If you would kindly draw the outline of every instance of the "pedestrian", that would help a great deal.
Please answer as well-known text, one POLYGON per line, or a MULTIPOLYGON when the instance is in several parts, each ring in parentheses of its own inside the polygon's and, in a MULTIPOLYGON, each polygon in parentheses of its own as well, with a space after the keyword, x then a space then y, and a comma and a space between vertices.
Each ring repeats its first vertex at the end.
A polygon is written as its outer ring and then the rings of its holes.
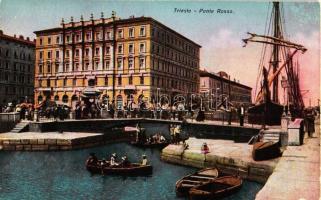
POLYGON ((315 117, 314 110, 310 107, 305 110, 305 129, 307 133, 308 131, 308 137, 312 137, 314 132, 315 132, 315 124, 314 126, 315 117))
POLYGON ((206 142, 205 141, 202 145, 201 149, 201 153, 204 154, 204 160, 206 163, 206 153, 207 155, 210 151, 209 152, 209 148, 206 142))
POLYGON ((238 110, 238 113, 240 122, 240 126, 244 126, 244 118, 245 110, 243 105, 242 103, 238 110))

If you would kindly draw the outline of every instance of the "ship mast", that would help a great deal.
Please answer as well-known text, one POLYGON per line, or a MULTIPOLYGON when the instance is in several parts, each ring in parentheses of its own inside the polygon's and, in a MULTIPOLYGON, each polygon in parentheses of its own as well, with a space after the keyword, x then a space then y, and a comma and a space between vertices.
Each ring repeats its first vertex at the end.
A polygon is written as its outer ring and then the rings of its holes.
MULTIPOLYGON (((274 37, 277 38, 282 39, 282 36, 280 30, 280 15, 279 2, 273 2, 273 6, 274 24, 274 37)), ((279 45, 275 44, 274 46, 273 44, 272 59, 271 63, 273 67, 273 73, 274 73, 278 70, 279 64, 279 52, 280 48, 279 45)), ((278 76, 276 76, 273 81, 272 87, 273 91, 272 96, 272 101, 279 103, 278 94, 278 76)))

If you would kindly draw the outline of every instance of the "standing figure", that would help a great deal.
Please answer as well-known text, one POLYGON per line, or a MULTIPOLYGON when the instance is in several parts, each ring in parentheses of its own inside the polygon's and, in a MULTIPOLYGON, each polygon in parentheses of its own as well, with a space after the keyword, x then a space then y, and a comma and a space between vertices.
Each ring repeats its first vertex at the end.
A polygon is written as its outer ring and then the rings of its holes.
POLYGON ((201 148, 202 155, 203 153, 204 155, 204 161, 206 161, 206 153, 207 155, 210 151, 209 152, 209 148, 206 142, 204 142, 201 148))
POLYGON ((238 110, 238 113, 240 121, 240 126, 243 126, 244 124, 244 120, 245 110, 243 105, 242 103, 238 110))
POLYGON ((310 107, 305 110, 305 129, 307 133, 308 131, 308 137, 312 137, 314 132, 315 132, 315 124, 314 126, 315 117, 313 109, 310 107))

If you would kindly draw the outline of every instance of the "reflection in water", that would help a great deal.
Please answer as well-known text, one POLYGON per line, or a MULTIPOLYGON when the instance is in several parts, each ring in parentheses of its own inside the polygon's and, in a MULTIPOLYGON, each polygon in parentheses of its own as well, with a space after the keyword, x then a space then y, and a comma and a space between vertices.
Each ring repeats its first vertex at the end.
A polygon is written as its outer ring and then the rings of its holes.
MULTIPOLYGON (((62 152, 0 152, 0 199, 77 199, 136 200, 167 200, 178 199, 175 195, 175 183, 179 178, 197 170, 189 167, 173 165, 160 161, 160 151, 158 150, 136 148, 125 143, 119 143, 117 144, 109 144, 105 146, 88 149, 62 152), (150 177, 128 177, 92 175, 85 170, 85 160, 90 152, 95 152, 99 158, 105 157, 107 160, 113 152, 117 153, 119 158, 126 154, 132 162, 140 161, 142 154, 146 154, 153 165, 153 175, 150 177)), ((257 192, 261 189, 262 185, 255 183, 245 181, 242 189, 236 194, 225 199, 254 199, 257 192)))

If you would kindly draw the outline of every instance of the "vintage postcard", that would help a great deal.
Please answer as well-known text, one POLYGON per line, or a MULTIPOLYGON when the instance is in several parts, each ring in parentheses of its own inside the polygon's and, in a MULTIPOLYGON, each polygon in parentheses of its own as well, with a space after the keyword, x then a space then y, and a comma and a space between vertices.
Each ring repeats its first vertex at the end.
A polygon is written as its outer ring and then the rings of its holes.
POLYGON ((320 198, 320 3, 316 1, 173 1, 57 0, 0 0, 0 199, 69 199, 150 200, 200 199, 251 200, 316 200, 320 198))

